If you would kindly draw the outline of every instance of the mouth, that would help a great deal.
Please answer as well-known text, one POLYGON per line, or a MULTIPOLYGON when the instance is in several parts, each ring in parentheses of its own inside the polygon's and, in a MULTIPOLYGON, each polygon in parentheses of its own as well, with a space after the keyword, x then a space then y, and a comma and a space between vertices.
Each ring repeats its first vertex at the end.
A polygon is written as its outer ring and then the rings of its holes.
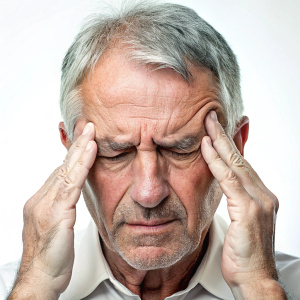
POLYGON ((125 225, 130 229, 135 231, 136 232, 152 232, 152 233, 160 231, 167 230, 174 226, 178 220, 174 219, 172 220, 159 220, 139 221, 131 221, 126 223, 125 225))

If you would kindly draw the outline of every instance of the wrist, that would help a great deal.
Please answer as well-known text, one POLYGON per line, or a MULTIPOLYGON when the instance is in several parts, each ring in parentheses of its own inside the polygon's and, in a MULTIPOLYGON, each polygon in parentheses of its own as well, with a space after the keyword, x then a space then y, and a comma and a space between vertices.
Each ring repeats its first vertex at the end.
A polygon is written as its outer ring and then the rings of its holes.
POLYGON ((45 274, 38 270, 31 270, 25 273, 20 277, 18 276, 14 286, 7 300, 31 300, 36 299, 53 300, 57 300, 61 294, 55 288, 55 282, 45 274))
POLYGON ((264 280, 257 282, 252 282, 244 284, 242 284, 238 286, 231 287, 231 289, 235 299, 255 299, 257 300, 262 299, 266 299, 282 300, 286 300, 287 298, 285 291, 279 283, 279 282, 273 279, 266 279, 268 280, 264 280))
POLYGON ((29 286, 26 284, 18 284, 18 285, 14 287, 7 300, 35 300, 39 299, 50 300, 57 300, 59 297, 59 295, 51 291, 39 287, 37 290, 37 288, 33 286, 29 286))

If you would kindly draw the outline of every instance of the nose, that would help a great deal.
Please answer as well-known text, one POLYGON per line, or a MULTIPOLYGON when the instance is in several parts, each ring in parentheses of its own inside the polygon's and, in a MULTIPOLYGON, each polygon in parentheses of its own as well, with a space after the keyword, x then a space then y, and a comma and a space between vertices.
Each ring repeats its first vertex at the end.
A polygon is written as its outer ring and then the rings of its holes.
POLYGON ((132 200, 138 203, 142 206, 147 208, 151 208, 155 207, 169 195, 169 188, 167 183, 164 177, 166 167, 163 161, 159 161, 158 153, 155 151, 144 151, 139 153, 138 153, 132 166, 133 168, 133 181, 132 185, 130 189, 130 196, 132 200))

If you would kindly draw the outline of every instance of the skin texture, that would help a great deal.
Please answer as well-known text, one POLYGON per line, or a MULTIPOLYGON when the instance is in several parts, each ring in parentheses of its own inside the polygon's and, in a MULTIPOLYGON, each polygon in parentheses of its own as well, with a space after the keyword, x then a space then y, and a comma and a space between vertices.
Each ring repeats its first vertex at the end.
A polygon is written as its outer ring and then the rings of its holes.
POLYGON ((151 293, 156 290, 163 296, 168 296, 161 292, 161 286, 176 274, 181 274, 170 284, 175 291, 174 282, 183 280, 182 274, 175 270, 187 269, 182 267, 193 263, 201 256, 203 242, 221 197, 221 192, 202 157, 200 149, 201 138, 205 135, 204 118, 209 110, 216 109, 223 116, 223 111, 218 99, 215 78, 209 70, 193 72, 194 77, 190 84, 184 81, 180 75, 169 69, 165 69, 153 72, 153 68, 138 67, 135 63, 126 61, 123 49, 115 49, 109 56, 101 58, 91 77, 82 84, 82 96, 85 101, 84 117, 75 130, 80 130, 80 125, 88 120, 95 124, 96 140, 99 145, 99 154, 89 173, 87 183, 83 190, 85 201, 101 235, 106 256, 115 276, 128 287, 135 286, 133 291, 146 297, 148 291, 147 282, 151 283, 151 293), (186 152, 167 145, 173 144, 188 136, 195 136, 196 143, 186 152), (118 143, 132 144, 121 151, 114 151, 108 147, 101 148, 104 143, 100 140, 107 140, 118 143))
POLYGON ((205 253, 209 227, 223 191, 228 199, 228 210, 231 222, 225 239, 222 262, 222 272, 236 299, 264 299, 266 294, 271 299, 285 299, 285 293, 278 283, 274 259, 274 229, 278 200, 265 186, 242 155, 248 135, 248 120, 245 116, 238 125, 233 139, 224 133, 224 113, 218 98, 216 79, 209 70, 189 66, 193 77, 190 83, 185 82, 180 75, 169 69, 156 70, 126 60, 126 49, 116 47, 100 58, 93 73, 86 77, 81 87, 84 104, 83 116, 77 123, 72 144, 66 136, 63 123, 60 124, 61 141, 69 151, 64 162, 50 177, 42 188, 26 204, 24 211, 24 250, 18 278, 9 299, 56 299, 69 283, 74 259, 73 230, 76 213, 76 205, 82 188, 87 206, 99 230, 104 253, 114 275, 118 280, 143 299, 162 299, 186 287, 205 253))
POLYGON ((132 267, 148 270, 171 265, 184 255, 194 252, 204 237, 200 234, 207 231, 214 212, 219 202, 221 194, 218 186, 214 191, 209 189, 214 179, 201 155, 200 148, 201 139, 205 133, 203 121, 208 111, 213 108, 218 109, 222 113, 215 88, 215 79, 209 71, 198 73, 190 85, 183 81, 180 75, 171 70, 161 70, 154 72, 151 68, 147 69, 126 61, 121 49, 117 49, 106 58, 100 59, 91 80, 85 81, 82 86, 82 95, 86 102, 84 113, 86 119, 94 123, 96 131, 96 140, 109 139, 114 142, 133 144, 120 151, 105 149, 100 153, 88 176, 88 185, 83 189, 87 205, 99 229, 107 250, 118 252, 132 267), (197 141, 187 154, 183 151, 161 145, 172 144, 186 136, 195 136, 197 141), (156 226, 151 226, 147 229, 139 225, 149 222, 154 222, 156 226), (204 196, 213 194, 217 195, 209 198, 204 196), (113 160, 109 157, 121 155, 113 160), (150 235, 146 230, 152 230, 150 235), (158 228, 160 223, 162 228, 158 228))

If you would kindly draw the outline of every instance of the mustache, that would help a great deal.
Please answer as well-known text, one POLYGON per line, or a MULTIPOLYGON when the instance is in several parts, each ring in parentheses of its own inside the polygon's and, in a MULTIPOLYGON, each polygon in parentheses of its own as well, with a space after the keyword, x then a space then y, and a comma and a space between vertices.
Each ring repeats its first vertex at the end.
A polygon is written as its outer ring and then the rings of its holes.
POLYGON ((131 203, 120 203, 116 209, 113 218, 113 223, 116 228, 120 227, 125 223, 129 223, 133 221, 144 221, 164 219, 165 220, 182 219, 187 219, 187 212, 184 206, 181 201, 177 198, 167 198, 160 202, 158 206, 151 208, 144 207, 137 202, 132 201, 131 203))

